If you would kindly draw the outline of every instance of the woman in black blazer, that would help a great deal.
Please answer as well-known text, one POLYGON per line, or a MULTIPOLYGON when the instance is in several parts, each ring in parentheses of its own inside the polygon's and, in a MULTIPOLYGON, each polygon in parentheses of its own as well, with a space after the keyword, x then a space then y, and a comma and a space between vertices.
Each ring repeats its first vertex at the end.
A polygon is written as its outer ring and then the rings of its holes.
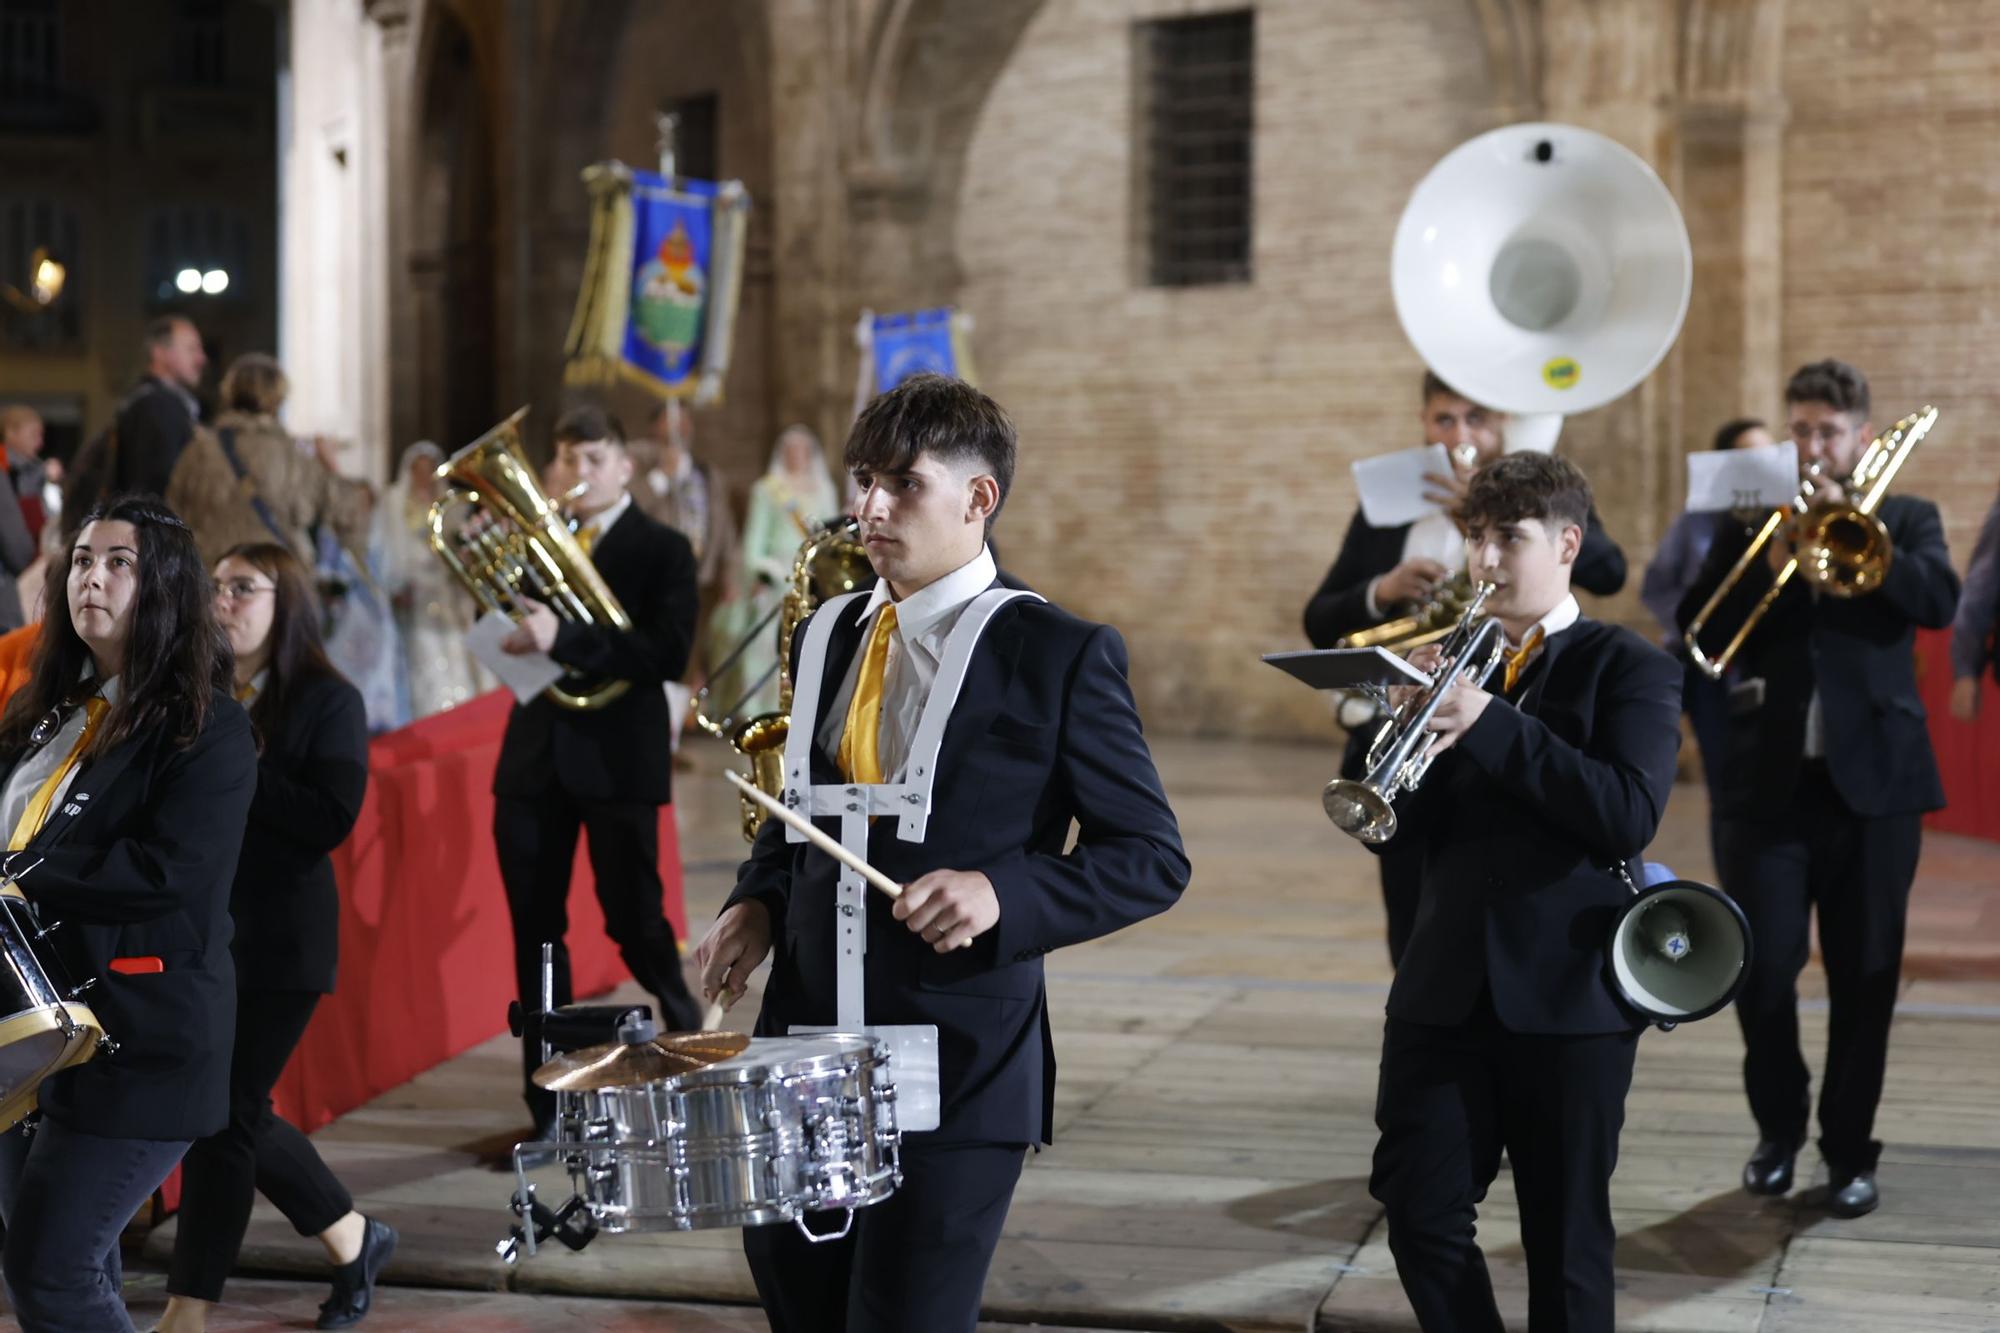
POLYGON ((214 567, 214 611, 235 652, 235 689, 263 743, 258 779, 231 897, 238 1004, 226 1126, 193 1145, 184 1164, 185 1191, 160 1333, 199 1333, 235 1264, 257 1191, 266 1194, 302 1236, 318 1236, 334 1266, 333 1292, 321 1308, 319 1328, 348 1328, 368 1313, 374 1282, 397 1242, 393 1228, 355 1212, 351 1197, 327 1168, 303 1133, 274 1113, 270 1095, 321 997, 335 987, 339 902, 329 854, 347 838, 360 811, 367 780, 367 735, 362 696, 328 663, 306 569, 289 550, 271 542, 232 548, 214 567))
POLYGON ((187 528, 156 497, 115 499, 92 513, 47 577, 45 618, 30 678, 0 716, 0 831, 9 841, 1 866, 36 908, 75 979, 95 978, 88 1003, 118 1046, 40 1083, 38 1115, 0 1137, 0 1211, 7 1225, 0 1270, 22 1330, 132 1330, 121 1300, 118 1240, 123 1225, 169 1174, 190 1143, 223 1125, 236 996, 227 898, 257 775, 249 720, 229 695, 231 653, 212 615, 207 576, 187 528))

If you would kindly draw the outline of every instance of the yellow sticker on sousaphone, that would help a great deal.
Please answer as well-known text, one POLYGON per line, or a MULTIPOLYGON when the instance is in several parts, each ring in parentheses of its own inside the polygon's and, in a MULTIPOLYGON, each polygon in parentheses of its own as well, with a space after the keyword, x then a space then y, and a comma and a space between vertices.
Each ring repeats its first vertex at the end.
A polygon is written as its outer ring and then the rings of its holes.
POLYGON ((1574 388, 1580 377, 1580 367, 1574 359, 1567 357, 1557 357, 1546 362, 1542 368, 1542 378, 1549 387, 1560 390, 1566 390, 1574 388))

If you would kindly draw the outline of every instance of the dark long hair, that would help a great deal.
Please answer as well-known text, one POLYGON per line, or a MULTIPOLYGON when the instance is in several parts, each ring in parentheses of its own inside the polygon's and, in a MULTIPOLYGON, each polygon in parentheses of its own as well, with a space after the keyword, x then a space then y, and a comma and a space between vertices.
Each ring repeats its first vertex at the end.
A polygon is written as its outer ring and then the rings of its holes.
POLYGON ((86 755, 96 756, 137 734, 164 734, 177 749, 192 743, 205 728, 214 704, 213 691, 230 687, 234 661, 227 639, 213 616, 211 582, 188 528, 158 496, 120 496, 94 506, 65 544, 62 560, 50 560, 45 583, 45 613, 32 661, 31 676, 0 715, 0 748, 12 750, 25 746, 38 720, 70 699, 92 654, 72 622, 67 585, 78 534, 93 521, 120 521, 132 524, 138 536, 137 578, 119 700, 90 735, 86 755))
POLYGON ((274 585, 274 613, 269 635, 266 682, 251 704, 250 716, 259 737, 270 738, 278 721, 284 717, 299 685, 314 678, 340 676, 325 653, 319 625, 319 610, 308 570, 290 549, 273 542, 242 543, 225 552, 216 563, 233 558, 240 559, 269 577, 274 585))

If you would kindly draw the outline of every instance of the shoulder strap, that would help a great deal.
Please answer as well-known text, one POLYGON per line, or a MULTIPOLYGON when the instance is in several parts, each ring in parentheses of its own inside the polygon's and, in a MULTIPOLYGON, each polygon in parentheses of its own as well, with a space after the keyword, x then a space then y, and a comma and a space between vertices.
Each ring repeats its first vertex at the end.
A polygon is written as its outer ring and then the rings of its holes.
POLYGON ((218 428, 217 435, 223 454, 237 480, 240 493, 247 499, 260 520, 278 544, 290 549, 291 544, 282 532, 271 511, 259 492, 255 479, 251 476, 235 448, 235 427, 218 428))

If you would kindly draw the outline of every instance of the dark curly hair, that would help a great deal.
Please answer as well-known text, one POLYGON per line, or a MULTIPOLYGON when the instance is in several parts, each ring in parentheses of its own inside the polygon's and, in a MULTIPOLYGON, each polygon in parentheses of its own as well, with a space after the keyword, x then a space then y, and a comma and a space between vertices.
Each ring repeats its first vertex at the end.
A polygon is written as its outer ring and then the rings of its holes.
POLYGON ((1837 359, 1829 358, 1803 366, 1794 373, 1786 387, 1787 405, 1809 402, 1821 402, 1836 411, 1848 413, 1856 423, 1867 420, 1871 412, 1871 396, 1868 381, 1860 369, 1837 359))
POLYGON ((1583 473, 1573 463, 1554 455, 1526 451, 1505 455, 1481 467, 1471 479, 1455 516, 1467 532, 1533 519, 1554 530, 1571 525, 1586 528, 1592 505, 1591 488, 1583 473))
POLYGON ((62 561, 50 560, 45 585, 45 616, 32 658, 31 676, 0 715, 0 749, 25 747, 38 720, 70 700, 92 652, 73 626, 67 587, 81 531, 97 521, 123 521, 135 527, 138 541, 137 580, 120 697, 90 736, 85 755, 96 756, 140 733, 160 733, 178 748, 192 743, 204 730, 214 706, 214 692, 232 685, 233 653, 212 612, 212 583, 188 528, 159 497, 146 495, 113 498, 92 508, 69 540, 62 561))

